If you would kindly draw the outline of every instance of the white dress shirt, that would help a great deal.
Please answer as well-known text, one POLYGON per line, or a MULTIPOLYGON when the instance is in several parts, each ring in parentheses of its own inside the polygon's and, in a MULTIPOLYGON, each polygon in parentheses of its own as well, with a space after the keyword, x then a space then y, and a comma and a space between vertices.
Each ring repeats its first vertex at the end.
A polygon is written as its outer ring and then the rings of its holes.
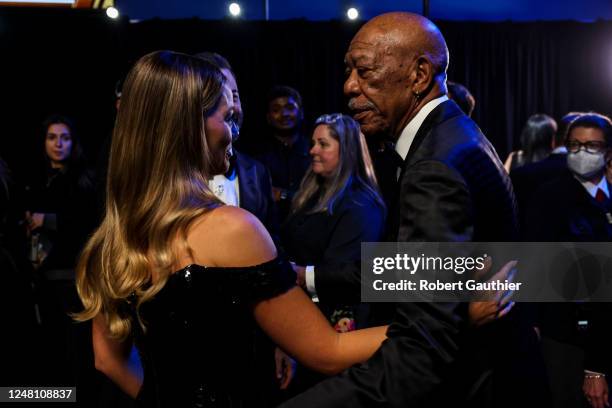
POLYGON ((396 143, 395 148, 396 152, 405 160, 406 157, 417 133, 427 116, 439 105, 449 99, 447 95, 442 96, 432 100, 427 103, 423 107, 405 127, 396 143))
POLYGON ((215 196, 228 205, 239 207, 240 200, 239 199, 239 188, 237 172, 234 170, 232 174, 227 177, 224 175, 216 175, 211 179, 209 181, 209 186, 215 196))

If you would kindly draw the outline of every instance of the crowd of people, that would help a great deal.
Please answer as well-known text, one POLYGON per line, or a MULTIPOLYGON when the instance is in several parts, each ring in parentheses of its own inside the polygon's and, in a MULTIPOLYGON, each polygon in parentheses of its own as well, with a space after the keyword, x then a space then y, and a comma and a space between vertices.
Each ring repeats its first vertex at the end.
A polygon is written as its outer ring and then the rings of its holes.
MULTIPOLYGON (((24 360, 16 358, 10 375, 32 385, 81 385, 86 403, 99 405, 105 385, 94 367, 130 397, 121 403, 146 407, 265 406, 301 407, 440 406, 501 407, 534 406, 602 408, 609 405, 608 378, 612 360, 606 341, 612 310, 607 304, 550 303, 534 306, 510 302, 368 303, 361 302, 361 242, 488 242, 603 242, 612 240, 612 121, 596 112, 570 112, 558 122, 544 113, 530 116, 520 136, 521 147, 502 164, 494 148, 470 117, 477 101, 465 86, 447 80, 448 50, 442 34, 431 21, 411 13, 388 13, 370 20, 355 35, 345 56, 346 72, 344 91, 352 116, 331 112, 306 125, 301 94, 290 86, 275 86, 265 98, 270 133, 253 152, 237 149, 243 118, 238 81, 228 61, 218 53, 204 52, 193 56, 169 51, 157 51, 141 58, 123 81, 114 132, 95 175, 86 165, 73 120, 55 114, 44 121, 40 143, 40 168, 31 179, 18 184, 0 159, 1 233, 0 264, 23 279, 9 282, 22 300, 23 309, 17 320, 45 338, 36 358, 40 370, 19 372, 24 360)), ((508 274, 514 265, 505 265, 499 272, 508 274)))

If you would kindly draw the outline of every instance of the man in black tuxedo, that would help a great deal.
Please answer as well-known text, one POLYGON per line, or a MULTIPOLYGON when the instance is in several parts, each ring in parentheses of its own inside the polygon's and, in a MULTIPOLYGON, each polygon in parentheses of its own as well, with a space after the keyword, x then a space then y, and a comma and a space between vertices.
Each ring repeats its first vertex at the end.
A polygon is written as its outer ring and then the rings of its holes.
MULTIPOLYGON (((353 39, 345 58, 347 77, 343 90, 350 99, 349 106, 367 138, 394 142, 398 166, 393 175, 399 180, 394 200, 389 207, 388 241, 510 241, 516 237, 516 220, 513 194, 510 182, 494 149, 478 128, 446 95, 446 75, 448 52, 444 38, 432 22, 420 16, 408 13, 389 13, 374 18, 363 26, 353 39)), ((396 306, 395 317, 387 332, 388 338, 369 360, 325 381, 286 403, 285 407, 368 407, 372 406, 415 407, 460 406, 468 393, 472 393, 471 406, 516 406, 528 399, 536 404, 540 403, 535 391, 534 372, 518 362, 531 355, 536 333, 521 331, 514 312, 476 331, 467 330, 468 305, 457 303, 401 303, 396 306), (479 386, 469 389, 477 376, 494 398, 484 398, 479 386), (497 353, 487 344, 492 341, 502 350, 523 350, 525 355, 497 353), (475 349, 493 356, 476 356, 475 349), (507 383, 514 375, 517 379, 507 383)))

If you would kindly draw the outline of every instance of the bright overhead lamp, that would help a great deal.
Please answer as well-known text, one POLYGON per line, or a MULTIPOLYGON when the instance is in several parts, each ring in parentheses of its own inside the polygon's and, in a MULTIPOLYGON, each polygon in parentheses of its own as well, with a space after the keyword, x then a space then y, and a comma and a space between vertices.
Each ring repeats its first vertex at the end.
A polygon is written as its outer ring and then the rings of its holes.
POLYGON ((238 17, 241 13, 241 8, 239 4, 234 2, 229 5, 229 13, 234 17, 238 17))

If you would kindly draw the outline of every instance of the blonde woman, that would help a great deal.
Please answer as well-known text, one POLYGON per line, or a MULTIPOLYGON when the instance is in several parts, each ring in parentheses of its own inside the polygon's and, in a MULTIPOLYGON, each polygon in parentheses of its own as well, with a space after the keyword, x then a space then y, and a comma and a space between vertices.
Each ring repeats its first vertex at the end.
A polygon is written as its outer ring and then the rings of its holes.
POLYGON ((266 406, 267 373, 254 372, 254 360, 269 350, 260 348, 257 325, 275 342, 310 368, 330 375, 371 356, 384 338, 384 327, 338 334, 300 288, 294 287, 295 275, 289 265, 277 260, 276 250, 266 230, 254 216, 236 207, 223 206, 205 183, 213 175, 227 170, 233 112, 232 98, 219 69, 202 60, 187 55, 164 51, 150 54, 139 60, 126 79, 111 148, 105 217, 85 248, 77 271, 78 288, 85 310, 76 316, 80 320, 93 320, 93 338, 96 366, 143 406, 170 407, 219 405, 224 406, 266 406), (144 384, 126 368, 126 354, 132 339, 136 342, 144 366, 144 384))

